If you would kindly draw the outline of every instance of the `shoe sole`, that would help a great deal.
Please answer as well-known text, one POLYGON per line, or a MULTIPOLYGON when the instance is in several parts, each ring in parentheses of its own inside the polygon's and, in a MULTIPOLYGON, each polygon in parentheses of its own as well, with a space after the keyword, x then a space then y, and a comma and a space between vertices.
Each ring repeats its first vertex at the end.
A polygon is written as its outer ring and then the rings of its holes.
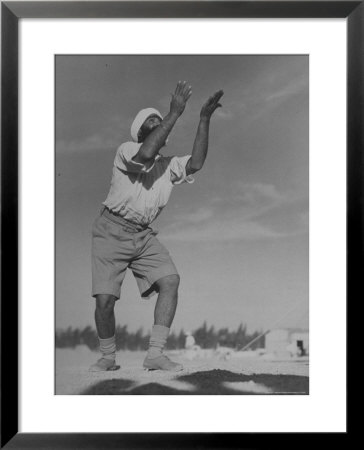
POLYGON ((120 365, 116 365, 114 366, 113 366, 107 369, 107 371, 115 371, 120 369, 120 365))
POLYGON ((113 366, 109 368, 97 370, 89 370, 89 372, 97 372, 95 373, 99 372, 110 371, 115 371, 120 369, 120 365, 116 365, 114 366, 113 366))
POLYGON ((183 370, 183 366, 182 368, 178 368, 177 370, 172 369, 172 370, 160 368, 148 367, 143 366, 144 370, 149 372, 150 371, 154 371, 159 370, 167 372, 178 372, 183 370))

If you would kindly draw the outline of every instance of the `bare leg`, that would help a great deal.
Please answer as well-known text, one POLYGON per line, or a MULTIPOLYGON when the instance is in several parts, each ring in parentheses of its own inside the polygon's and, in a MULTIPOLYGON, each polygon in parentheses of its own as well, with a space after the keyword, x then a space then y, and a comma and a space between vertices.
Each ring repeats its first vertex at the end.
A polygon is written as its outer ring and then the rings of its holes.
POLYGON ((115 335, 115 318, 114 309, 116 297, 112 295, 106 294, 100 294, 96 296, 96 300, 95 319, 98 336, 102 339, 106 339, 111 337, 115 335))
POLYGON ((114 308, 116 299, 113 295, 101 294, 96 296, 96 302, 95 319, 100 345, 100 350, 103 357, 91 366, 89 370, 93 372, 116 370, 121 367, 115 364, 116 349, 115 338, 115 321, 114 308))
POLYGON ((179 279, 179 275, 170 275, 160 279, 156 283, 159 289, 159 293, 154 312, 154 323, 150 340, 148 353, 143 363, 144 368, 151 370, 156 370, 179 371, 183 369, 183 366, 170 360, 167 356, 163 354, 163 349, 167 341, 170 327, 173 321, 176 310, 178 293, 179 279))
POLYGON ((154 325, 161 325, 170 328, 174 318, 177 306, 178 294, 178 288, 180 279, 179 275, 170 275, 162 278, 156 282, 159 290, 159 293, 154 312, 154 325))

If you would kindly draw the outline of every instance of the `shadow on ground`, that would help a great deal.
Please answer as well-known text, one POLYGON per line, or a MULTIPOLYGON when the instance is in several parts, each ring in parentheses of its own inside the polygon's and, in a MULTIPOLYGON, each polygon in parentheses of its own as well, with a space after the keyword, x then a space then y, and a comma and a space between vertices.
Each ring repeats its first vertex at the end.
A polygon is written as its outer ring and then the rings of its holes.
POLYGON ((215 370, 197 372, 189 375, 182 375, 171 380, 160 380, 152 382, 145 381, 141 383, 137 383, 132 380, 117 378, 102 381, 92 386, 81 393, 84 395, 253 395, 272 395, 276 394, 291 395, 298 394, 300 395, 309 393, 309 378, 305 376, 289 375, 277 375, 267 374, 245 375, 224 370, 215 369, 215 370))

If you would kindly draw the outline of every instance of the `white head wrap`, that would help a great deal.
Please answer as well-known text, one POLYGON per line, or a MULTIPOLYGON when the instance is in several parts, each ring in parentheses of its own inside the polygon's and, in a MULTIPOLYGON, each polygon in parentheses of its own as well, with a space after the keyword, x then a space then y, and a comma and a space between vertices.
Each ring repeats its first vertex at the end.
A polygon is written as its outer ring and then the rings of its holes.
POLYGON ((136 116, 131 126, 131 136, 134 142, 138 142, 138 133, 145 120, 150 116, 152 115, 156 115, 163 119, 161 113, 157 110, 153 108, 145 108, 147 109, 142 109, 136 116))

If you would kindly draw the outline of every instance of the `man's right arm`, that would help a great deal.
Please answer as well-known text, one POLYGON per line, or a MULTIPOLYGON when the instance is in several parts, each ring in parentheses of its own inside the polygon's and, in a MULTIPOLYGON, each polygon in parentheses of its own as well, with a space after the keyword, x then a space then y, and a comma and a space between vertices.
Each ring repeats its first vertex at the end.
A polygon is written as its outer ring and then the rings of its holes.
POLYGON ((186 104, 192 93, 191 86, 186 85, 186 82, 179 82, 172 97, 170 105, 170 110, 163 120, 160 125, 147 136, 133 160, 139 163, 145 164, 154 159, 157 154, 164 144, 169 134, 173 128, 176 122, 185 109, 186 104))

